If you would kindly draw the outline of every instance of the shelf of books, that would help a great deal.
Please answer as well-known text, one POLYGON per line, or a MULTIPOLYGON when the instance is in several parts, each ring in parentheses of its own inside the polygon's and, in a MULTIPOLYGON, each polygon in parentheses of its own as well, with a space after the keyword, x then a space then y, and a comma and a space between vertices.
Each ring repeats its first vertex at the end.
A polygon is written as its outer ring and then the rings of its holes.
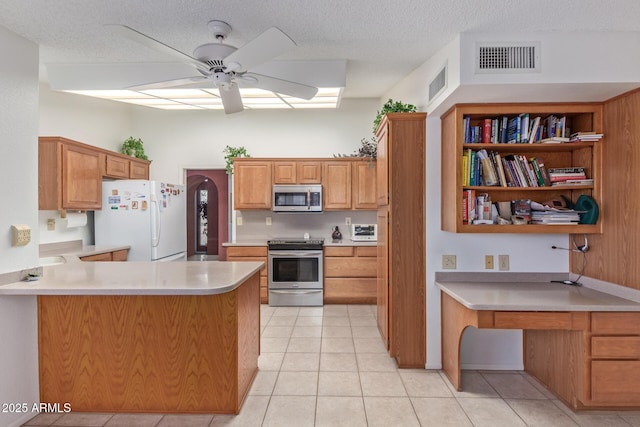
POLYGON ((602 213, 598 206, 598 220, 578 208, 580 195, 597 205, 601 199, 602 160, 602 105, 598 103, 540 104, 534 103, 516 104, 457 104, 442 116, 442 230, 463 233, 602 233, 602 213))

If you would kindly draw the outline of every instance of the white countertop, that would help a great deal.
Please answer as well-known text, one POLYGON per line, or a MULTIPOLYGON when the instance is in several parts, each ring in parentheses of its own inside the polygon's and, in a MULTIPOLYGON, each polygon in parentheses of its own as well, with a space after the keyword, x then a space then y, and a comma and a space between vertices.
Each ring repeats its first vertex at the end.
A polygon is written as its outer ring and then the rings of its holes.
POLYGON ((44 275, 37 281, 23 281, 0 286, 0 295, 209 295, 225 293, 231 291, 239 286, 248 278, 263 267, 264 262, 178 261, 173 262, 73 262, 44 268, 44 275))
POLYGON ((462 282, 444 281, 436 281, 436 286, 466 307, 473 310, 522 311, 640 311, 640 303, 584 287, 579 287, 557 283, 541 282, 478 282, 466 281, 462 282))
MULTIPOLYGON (((343 240, 334 242, 330 239, 324 239, 324 246, 376 246, 378 242, 374 241, 353 241, 349 239, 343 239, 343 240)), ((222 247, 245 246, 267 246, 267 240, 263 240, 259 241, 255 240, 249 240, 245 241, 237 241, 223 242, 222 247)))

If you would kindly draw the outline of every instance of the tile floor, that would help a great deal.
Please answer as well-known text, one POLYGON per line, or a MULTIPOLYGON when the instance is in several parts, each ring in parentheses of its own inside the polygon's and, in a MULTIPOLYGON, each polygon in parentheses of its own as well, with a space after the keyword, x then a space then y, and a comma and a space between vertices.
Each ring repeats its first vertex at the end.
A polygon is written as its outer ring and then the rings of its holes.
POLYGON ((342 305, 328 305, 320 308, 261 307, 262 351, 259 361, 259 372, 239 415, 90 414, 86 413, 42 414, 30 420, 24 426, 100 426, 153 427, 258 426, 371 426, 492 426, 640 426, 640 412, 628 412, 575 414, 547 392, 535 380, 520 372, 464 371, 463 376, 464 392, 454 391, 442 372, 399 369, 385 351, 376 327, 374 306, 342 305))

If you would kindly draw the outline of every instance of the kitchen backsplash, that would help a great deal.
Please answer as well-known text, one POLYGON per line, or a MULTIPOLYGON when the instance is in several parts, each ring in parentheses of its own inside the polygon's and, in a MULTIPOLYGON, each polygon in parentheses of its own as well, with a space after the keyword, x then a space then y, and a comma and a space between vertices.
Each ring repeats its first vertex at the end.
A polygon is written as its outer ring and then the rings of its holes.
POLYGON ((345 224, 346 217, 350 218, 352 224, 372 224, 376 222, 376 211, 357 211, 326 211, 322 213, 276 213, 269 211, 237 211, 237 217, 242 217, 242 225, 236 225, 236 241, 257 240, 267 240, 273 238, 287 237, 302 238, 305 233, 309 233, 311 238, 323 238, 331 241, 331 235, 335 226, 339 227, 344 240, 350 239, 350 226, 345 224), (266 225, 268 216, 271 218, 271 225, 266 225))

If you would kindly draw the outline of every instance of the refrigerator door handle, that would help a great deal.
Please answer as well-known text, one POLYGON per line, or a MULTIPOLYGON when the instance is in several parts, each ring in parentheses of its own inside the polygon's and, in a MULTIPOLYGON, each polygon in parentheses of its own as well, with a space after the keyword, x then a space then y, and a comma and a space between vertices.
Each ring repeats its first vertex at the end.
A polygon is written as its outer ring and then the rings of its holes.
POLYGON ((154 207, 151 213, 151 218, 152 236, 151 241, 152 247, 158 247, 161 232, 160 209, 158 200, 152 195, 151 202, 154 207))

